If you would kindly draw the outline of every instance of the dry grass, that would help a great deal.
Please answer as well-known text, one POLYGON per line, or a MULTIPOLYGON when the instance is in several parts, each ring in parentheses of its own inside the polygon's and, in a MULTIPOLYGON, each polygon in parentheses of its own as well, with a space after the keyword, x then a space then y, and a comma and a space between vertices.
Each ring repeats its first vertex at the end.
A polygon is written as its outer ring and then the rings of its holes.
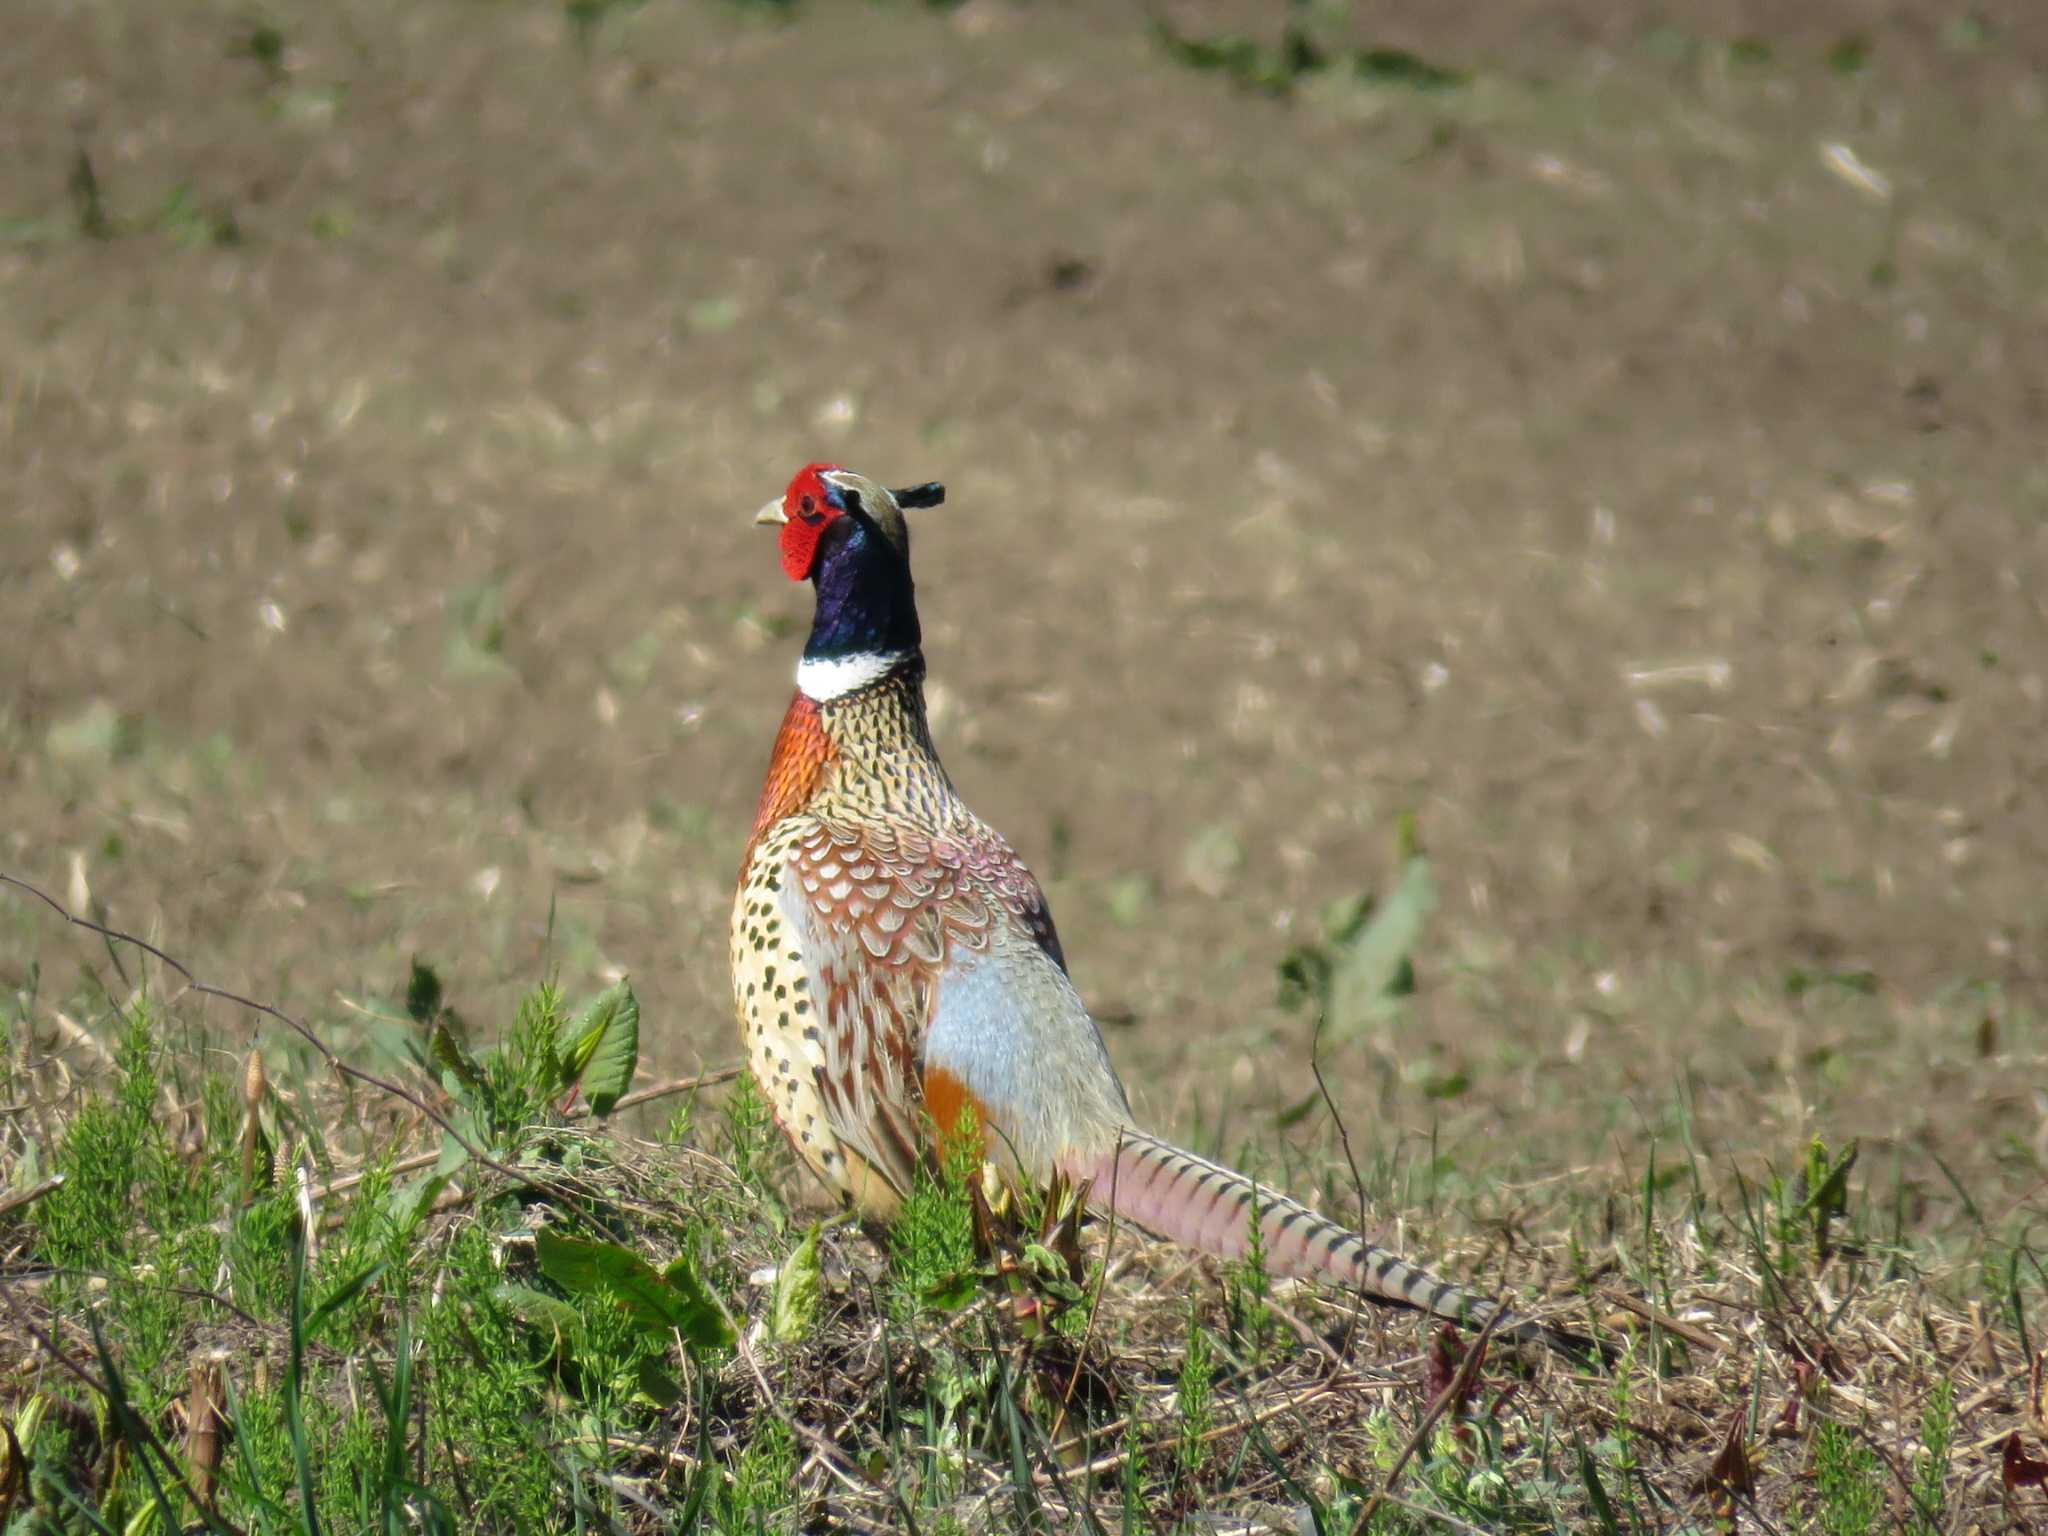
MULTIPOLYGON (((0 1479, 0 1508, 56 1509, 53 1478, 110 1514, 136 1507, 136 1478, 113 1456, 122 1405, 199 1478, 184 1363, 221 1373, 223 1445, 257 1439, 285 1357, 306 1352, 306 1400, 338 1416, 357 1373, 417 1372, 420 1407, 393 1420, 420 1494, 472 1529, 548 1529, 582 1506, 622 1529, 811 1529, 821 1522, 881 1529, 1416 1529, 1870 1529, 1991 1530, 2026 1518, 2048 1352, 2029 1357, 2041 1270, 2023 1224, 1984 1224, 1974 1252, 1945 1255, 1912 1234, 1846 1154, 1815 1145, 1794 1173, 1763 1186, 1697 1161, 1616 1184, 1581 1178, 1541 1226, 1515 1220, 1504 1264, 1497 1206, 1440 1211, 1430 1262, 1603 1341, 1611 1361, 1522 1357, 1385 1310, 1093 1224, 1076 1244, 972 1213, 963 1188, 934 1184, 888 1237, 834 1222, 802 1245, 791 1162, 750 1095, 714 1114, 693 1082, 643 1089, 625 1107, 694 1095, 658 1141, 552 1108, 525 1083, 554 1052, 524 1014, 505 1047, 462 1070, 492 1094, 465 1087, 437 1044, 408 1071, 300 1071, 281 1091, 248 1074, 241 1099, 160 1050, 179 1013, 135 999, 97 1024, 60 1043, 25 1029, 8 1055, 9 1113, 63 1174, 0 1204, 0 1332, 17 1364, 1 1386, 36 1480, 0 1479), (549 1267, 546 1233, 598 1235, 653 1263, 698 1273, 730 1323, 729 1346, 661 1330, 645 1360, 675 1384, 651 1400, 602 1390, 606 1306, 549 1267), (456 1405, 445 1342, 515 1320, 515 1353, 550 1388, 530 1400, 456 1405), (354 1307, 351 1329, 305 1345, 298 1301, 281 1315, 248 1275, 281 1262, 250 1234, 314 1233, 313 1288, 354 1307), (499 1472, 489 1448, 537 1435, 551 1474, 515 1514, 473 1500, 499 1472), (132 1116, 131 1150, 111 1166, 103 1152, 107 1112, 132 1116), (1032 1254, 1033 1233, 1074 1264, 1074 1290, 1032 1254), (227 1172, 254 1136, 268 1148, 256 1179, 227 1172), (813 1277, 815 1300, 790 1303, 791 1270, 813 1277), (437 1158, 454 1179, 403 1185, 437 1158), (66 1065, 90 1039, 97 1060, 83 1077, 66 1065), (193 1253, 223 1254, 214 1280, 193 1253)), ((245 1485, 228 1481, 218 1517, 250 1519, 258 1452, 245 1485)), ((414 995, 422 1030, 447 1016, 414 995)), ((344 1519, 331 1490, 308 1506, 344 1519)))
MULTIPOLYGON (((1651 1240, 1665 1247, 1664 1282, 1646 1299, 1627 1250, 1584 1250, 1547 1233, 1524 1263, 1591 1271, 1586 1292, 1526 1300, 1562 1318, 1595 1320, 1626 1351, 1613 1372, 1574 1369, 1555 1359, 1485 1358, 1462 1410, 1447 1414, 1399 1482, 1389 1480, 1390 1452, 1408 1441, 1443 1379, 1420 1323, 1287 1282, 1270 1297, 1275 1319, 1258 1353, 1233 1351, 1227 1277, 1180 1251, 1121 1232, 1087 1306, 1085 1341, 1021 1335, 1008 1296, 988 1293, 958 1313, 892 1316, 890 1268, 873 1241, 848 1227, 827 1228, 820 1249, 826 1291, 816 1327, 797 1344, 762 1339, 787 1241, 765 1225, 739 1232, 721 1267, 750 1277, 722 1297, 747 1341, 706 1383, 709 1418, 643 1415, 620 1439, 613 1473, 658 1500, 679 1501, 698 1465, 681 1447, 712 1446, 720 1466, 736 1465, 767 1422, 789 1425, 800 1450, 793 1479, 764 1509, 775 1530, 846 1521, 881 1530, 955 1519, 965 1530, 1014 1529, 1023 1503, 1061 1530, 1123 1519, 1125 1470, 1135 1462, 1141 1530, 1222 1519, 1226 1528, 1295 1529, 1313 1507, 1339 1531, 1379 1492, 1385 1529, 1417 1527, 1599 1528, 1579 1450, 1583 1446, 1624 1530, 1709 1529, 1732 1501, 1736 1528, 1810 1529, 1817 1514, 1813 1434, 1825 1422, 1842 1425, 1877 1454, 1887 1525, 1909 1526, 1929 1396, 1945 1383, 1957 1406, 1939 1530, 2006 1529, 2041 1495, 2004 1486, 2002 1448, 2015 1433, 2031 1446, 2048 1430, 2009 1313, 1977 1273, 1911 1268, 1913 1254, 1869 1252, 1786 1273, 1702 1244, 1696 1224, 1658 1223, 1651 1240), (1188 1431, 1176 1397, 1192 1321, 1222 1343, 1200 1471, 1178 1470, 1188 1431), (1026 1479, 1016 1477, 992 1400, 1008 1390, 1029 1422, 1026 1479), (971 1380, 943 1437, 905 1410, 971 1380)), ((603 1171, 563 1181, 657 1263, 718 1190, 745 1193, 730 1166, 701 1151, 623 1138, 594 1147, 603 1171)), ((92 1348, 78 1317, 49 1309, 29 1254, 34 1228, 16 1225, 7 1286, 81 1360, 92 1348)), ((277 1360, 288 1336, 280 1321, 247 1319, 193 1330, 179 1352, 277 1360)), ((486 1178, 434 1219, 420 1252, 444 1253, 450 1225, 504 1220, 502 1193, 486 1178)), ((0 1324, 18 1362, 12 1395, 66 1389, 18 1315, 0 1324)), ((384 1352, 371 1345, 321 1353, 314 1389, 326 1393, 384 1352)), ((629 1529, 663 1529, 653 1511, 626 1512, 629 1529)), ((340 1197, 315 1209, 338 1220, 340 1197)), ((1455 1249, 1440 1262, 1466 1273, 1455 1249)))

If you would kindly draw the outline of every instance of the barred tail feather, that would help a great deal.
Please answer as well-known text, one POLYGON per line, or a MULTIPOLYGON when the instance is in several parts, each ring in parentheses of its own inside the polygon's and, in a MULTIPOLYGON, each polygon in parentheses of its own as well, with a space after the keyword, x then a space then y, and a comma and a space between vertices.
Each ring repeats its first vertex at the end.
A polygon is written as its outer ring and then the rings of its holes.
POLYGON ((1142 1132, 1126 1128, 1116 1150, 1080 1174, 1092 1179, 1095 1203, 1156 1234, 1219 1258, 1241 1258, 1248 1250, 1252 1212, 1256 1207, 1267 1269, 1273 1274, 1318 1279, 1477 1329, 1499 1313, 1498 1335, 1540 1343, 1578 1357, 1592 1348, 1586 1340, 1504 1311, 1497 1301, 1436 1276, 1249 1177, 1142 1132))

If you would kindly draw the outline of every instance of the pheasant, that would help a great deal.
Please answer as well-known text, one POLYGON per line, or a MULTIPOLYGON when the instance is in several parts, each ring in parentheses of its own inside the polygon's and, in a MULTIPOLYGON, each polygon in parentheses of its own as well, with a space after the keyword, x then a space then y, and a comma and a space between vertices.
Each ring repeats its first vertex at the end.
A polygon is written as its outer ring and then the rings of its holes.
POLYGON ((731 924, 734 1000, 747 1061, 795 1151, 822 1181, 871 1220, 889 1222, 913 1186, 919 1166, 954 1135, 978 1135, 981 1152, 1013 1177, 1043 1186, 1056 1172, 1089 1189, 1095 1208, 1216 1257, 1242 1256, 1256 1218, 1270 1272, 1321 1278, 1383 1301, 1479 1327, 1497 1316, 1496 1333, 1582 1354, 1585 1340, 1504 1311, 1498 1302, 1434 1275, 1245 1176, 1140 1129, 1097 1027, 1070 979, 1043 891, 1008 842, 967 808, 941 764, 927 724, 922 650, 903 511, 943 502, 938 483, 893 491, 834 464, 810 464, 754 520, 778 528, 783 572, 815 587, 815 616, 745 850, 731 924))

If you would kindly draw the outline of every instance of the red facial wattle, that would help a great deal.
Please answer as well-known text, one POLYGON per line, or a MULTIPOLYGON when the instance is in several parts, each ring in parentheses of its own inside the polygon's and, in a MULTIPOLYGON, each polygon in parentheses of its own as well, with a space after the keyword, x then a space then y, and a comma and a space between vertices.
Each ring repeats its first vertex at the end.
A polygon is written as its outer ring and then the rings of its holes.
POLYGON ((783 568, 791 580, 800 582, 810 579, 818 543, 825 528, 835 518, 843 514, 843 506, 823 478, 823 472, 840 468, 836 463, 809 464, 791 480, 781 506, 787 520, 781 528, 779 543, 783 568))

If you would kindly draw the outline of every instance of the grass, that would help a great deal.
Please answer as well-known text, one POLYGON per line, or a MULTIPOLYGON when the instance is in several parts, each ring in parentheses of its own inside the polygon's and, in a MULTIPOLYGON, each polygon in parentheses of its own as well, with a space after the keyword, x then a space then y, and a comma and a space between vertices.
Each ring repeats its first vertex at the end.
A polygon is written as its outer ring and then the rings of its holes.
MULTIPOLYGON (((1081 1225, 1071 1191, 1018 1192, 987 1182, 969 1152, 931 1174, 887 1238, 792 1219, 793 1169, 752 1082, 743 1076, 713 1109, 687 1086, 653 1138, 618 1123, 637 1065, 638 1004, 622 982, 575 1012, 552 984, 532 990, 494 1047, 473 1046, 434 969, 416 963, 405 1000, 411 1101, 308 1070, 272 1085, 262 1055, 222 1051, 149 989, 76 1001, 105 1061, 81 1081, 40 1051, 26 992, 5 1015, 0 1096, 23 1126, 8 1135, 0 1194, 0 1339, 1 1531, 785 1531, 841 1520, 913 1530, 1177 1530, 1214 1517, 1291 1520, 1318 1531, 1727 1529, 1747 1518, 1819 1533, 1959 1530, 2039 1495, 1994 1468, 1995 1447, 2042 1434, 2025 1401, 2042 1272, 2022 1229, 1987 1228, 1975 1253, 1942 1253, 1899 1224, 1891 1184, 1819 1139, 1761 1183, 1690 1160, 1646 1167, 1619 1188, 1577 1190, 1557 1231, 1523 1234, 1552 1303, 1620 1344, 1609 1369, 1523 1359, 1414 1325, 1269 1276, 1255 1256, 1222 1271, 1128 1233, 1081 1225)), ((1291 978, 1341 973, 1341 955, 1290 959, 1291 978)), ((1486 1281, 1469 1241, 1437 1257, 1486 1281)))

